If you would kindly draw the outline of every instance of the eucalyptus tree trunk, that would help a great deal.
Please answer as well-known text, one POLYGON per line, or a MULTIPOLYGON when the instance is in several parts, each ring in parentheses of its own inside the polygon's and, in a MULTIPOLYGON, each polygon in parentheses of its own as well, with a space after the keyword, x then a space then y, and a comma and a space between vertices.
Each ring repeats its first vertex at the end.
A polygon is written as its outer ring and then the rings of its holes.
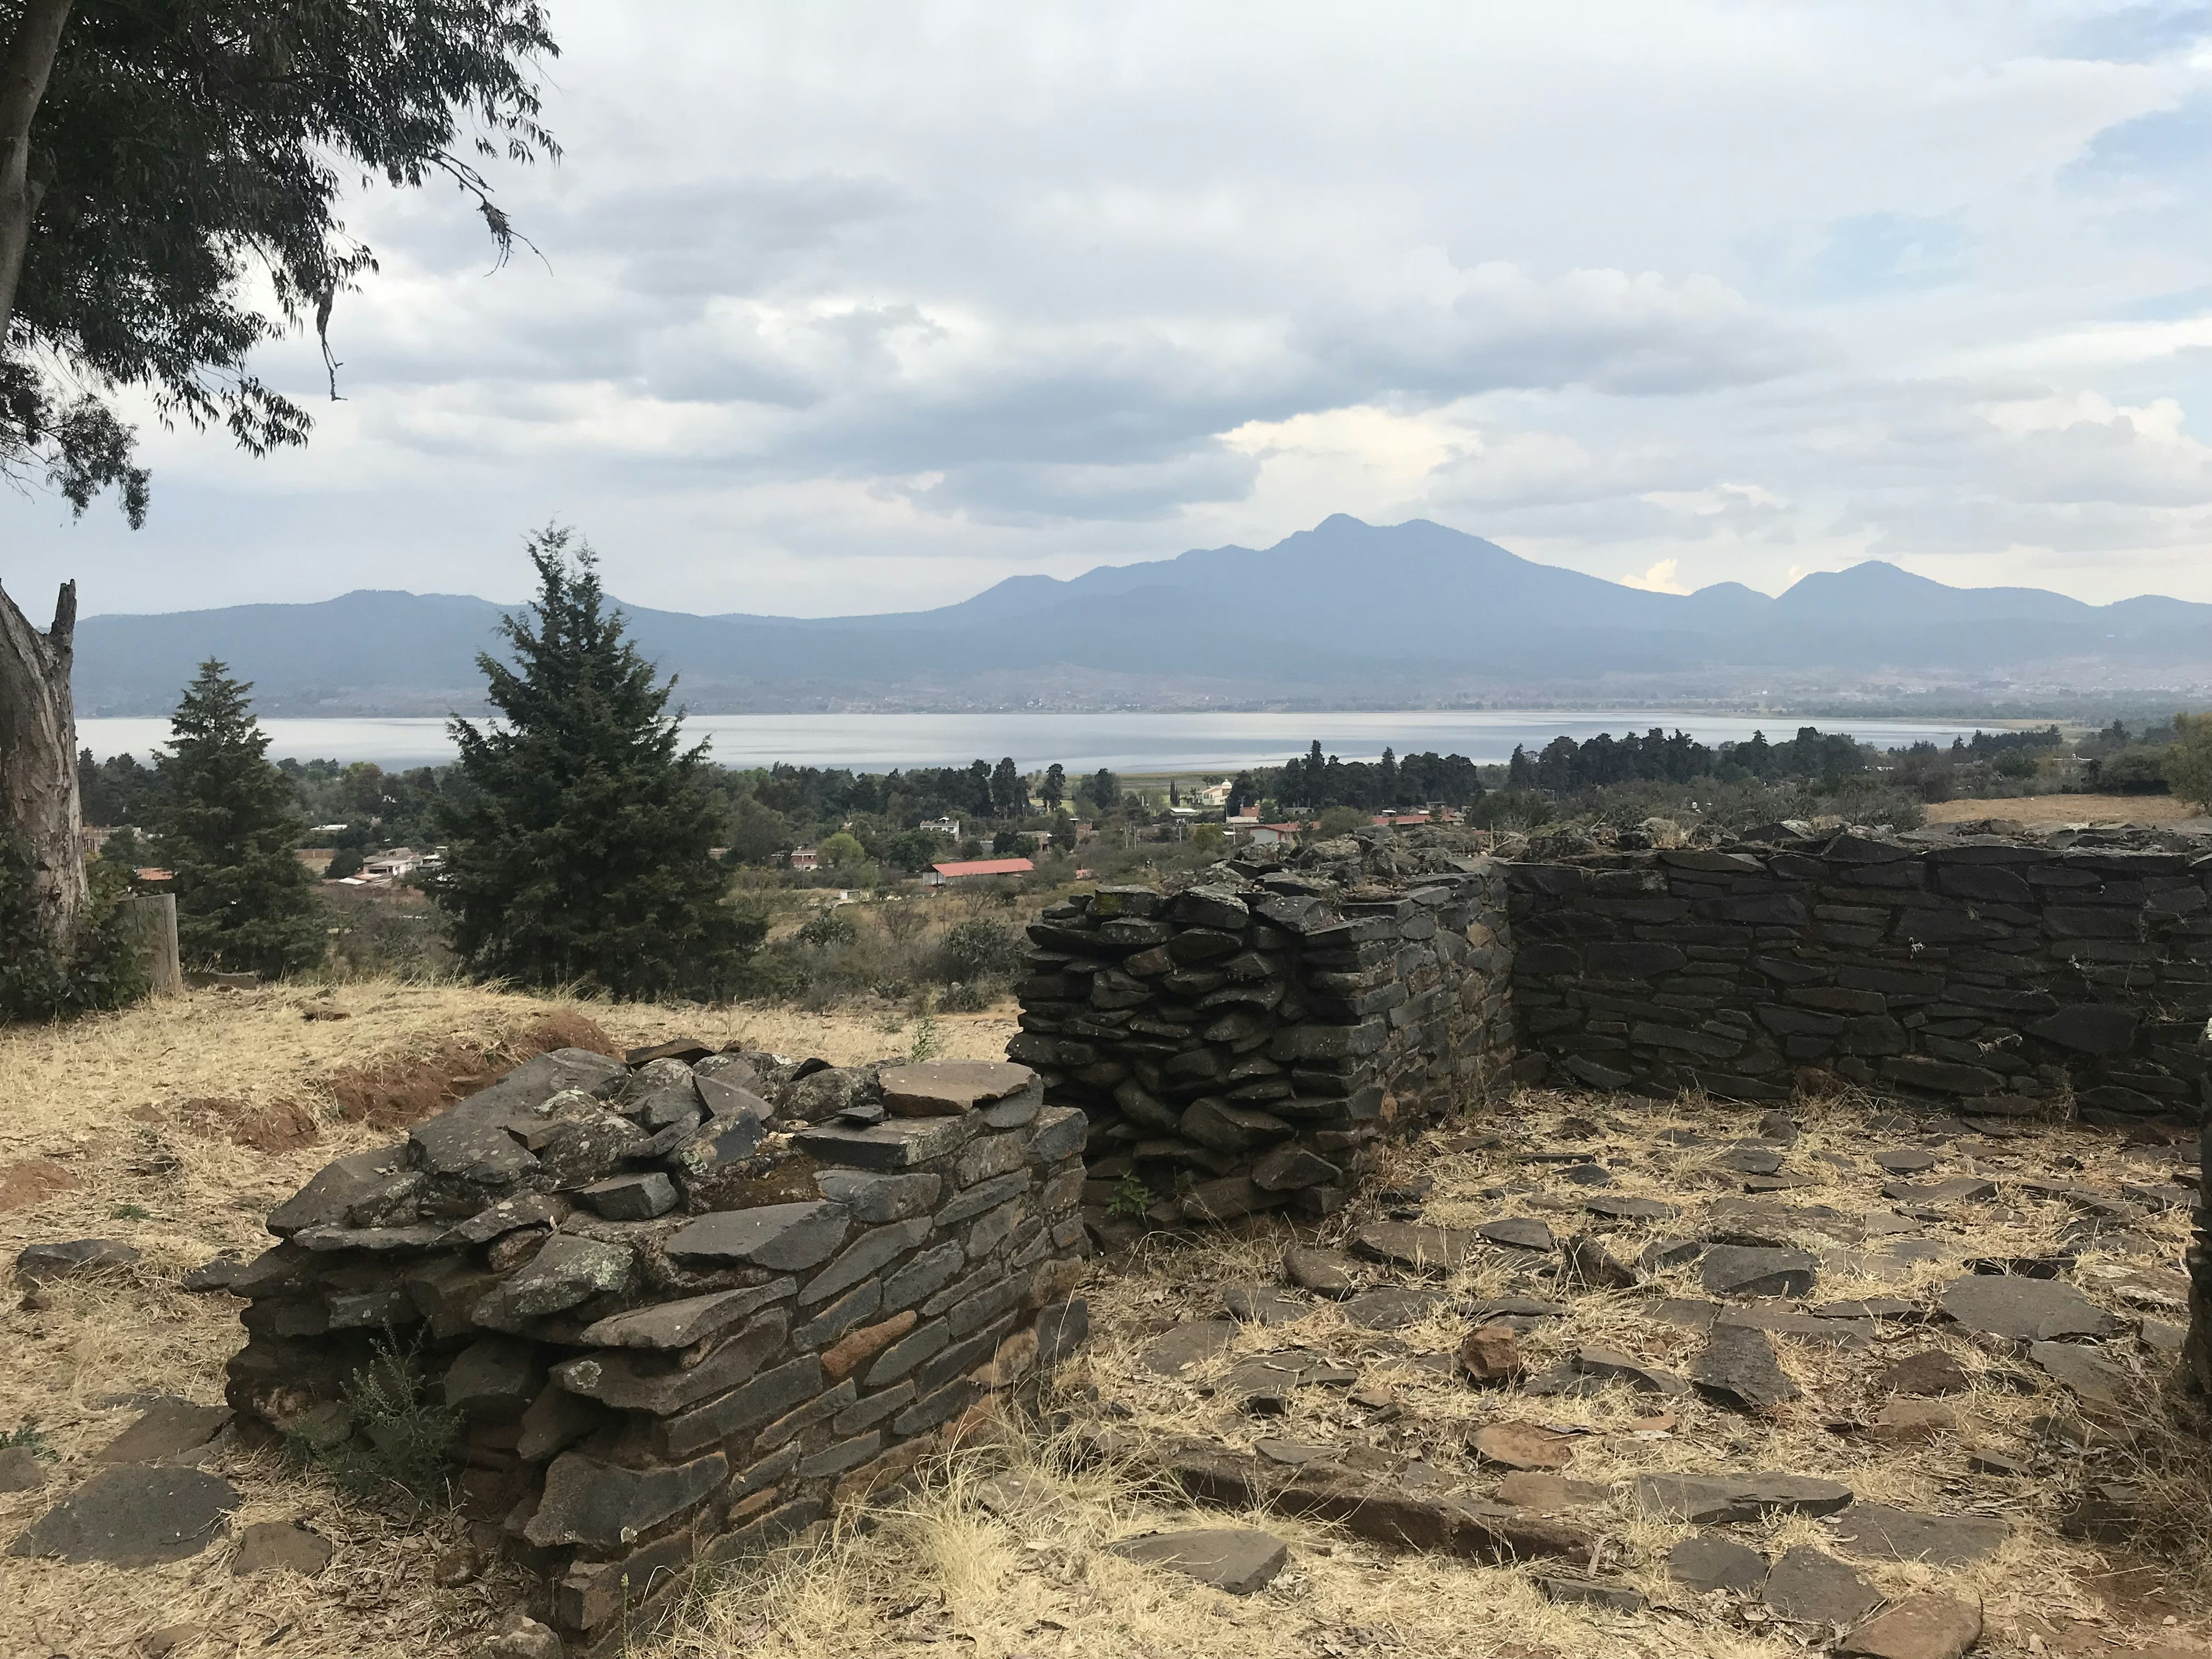
POLYGON ((3 589, 0 589, 0 837, 14 841, 28 857, 33 924, 40 940, 65 956, 72 946, 88 890, 82 852, 70 674, 76 604, 75 583, 61 586, 52 627, 43 634, 36 630, 3 589))
MULTIPOLYGON (((52 627, 40 635, 7 594, 0 589, 0 839, 15 842, 29 860, 32 922, 40 940, 63 955, 70 951, 87 896, 76 764, 76 736, 70 678, 77 599, 73 581, 61 586, 52 627)), ((9 343, 14 304, 43 186, 31 167, 31 134, 70 9, 71 0, 25 0, 14 33, 0 44, 0 353, 9 343)))

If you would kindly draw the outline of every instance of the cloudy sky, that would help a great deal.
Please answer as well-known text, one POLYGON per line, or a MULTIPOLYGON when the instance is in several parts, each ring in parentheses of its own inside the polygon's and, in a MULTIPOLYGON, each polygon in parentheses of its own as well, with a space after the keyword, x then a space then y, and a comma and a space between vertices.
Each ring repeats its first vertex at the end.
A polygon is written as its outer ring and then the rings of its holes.
MULTIPOLYGON (((155 512, 135 535, 106 507, 75 525, 52 497, 0 497, 0 578, 35 610, 52 580, 77 575, 89 611, 165 610, 384 587, 520 596, 526 526, 571 520, 601 548, 611 588, 635 603, 702 611, 830 614, 938 605, 1020 572, 1060 574, 1229 542, 1262 546, 1332 514, 1439 520, 1543 561, 1673 589, 1735 579, 1774 592, 1802 574, 1880 556, 1955 585, 2035 584, 2100 601, 2148 591, 2212 599, 2212 6, 2070 0, 1302 4, 552 3, 563 56, 548 68, 548 117, 568 150, 558 167, 500 175, 501 195, 542 252, 493 275, 481 231, 452 194, 366 195, 350 214, 384 264, 333 320, 345 402, 322 405, 312 448, 252 462, 213 435, 149 431, 155 512)), ((320 366, 305 345, 270 353, 267 378, 312 395, 320 366)))

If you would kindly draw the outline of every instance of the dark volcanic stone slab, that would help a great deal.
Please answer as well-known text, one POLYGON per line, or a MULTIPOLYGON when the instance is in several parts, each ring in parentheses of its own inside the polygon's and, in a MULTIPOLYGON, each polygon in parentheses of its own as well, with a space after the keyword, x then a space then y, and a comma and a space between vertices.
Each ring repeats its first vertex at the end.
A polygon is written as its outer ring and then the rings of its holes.
POLYGON ((207 1548, 241 1499, 229 1482, 196 1468, 124 1464, 94 1476, 21 1534, 8 1552, 16 1557, 54 1556, 70 1563, 99 1561, 123 1566, 142 1566, 189 1558, 207 1548))
POLYGON ((1796 1546, 1773 1565, 1761 1595, 1767 1606, 1781 1617, 1796 1621, 1825 1626, 1846 1626, 1854 1623, 1882 1602, 1882 1595, 1846 1564, 1809 1546, 1796 1546))
POLYGON ((1495 1244, 1523 1250, 1549 1251, 1556 1248, 1557 1241, 1549 1226, 1539 1218, 1515 1217, 1483 1224, 1474 1230, 1480 1237, 1495 1244))
POLYGON ((1416 1322, 1450 1300, 1442 1292, 1404 1285, 1382 1285, 1358 1293, 1340 1304, 1346 1316, 1356 1324, 1370 1329, 1388 1330, 1402 1328, 1416 1322))
POLYGON ((1722 1244, 1709 1248, 1698 1262, 1698 1273, 1705 1288, 1713 1295, 1734 1297, 1802 1297, 1811 1291, 1818 1272, 1814 1257, 1800 1250, 1722 1244))
POLYGON ((1584 1200, 1583 1207, 1590 1213, 1604 1218, 1646 1222, 1658 1222, 1671 1219, 1680 1212, 1679 1206, 1657 1200, 1622 1194, 1601 1194, 1584 1200))
POLYGON ((1681 1540, 1671 1548, 1666 1559, 1668 1577, 1699 1593, 1720 1589, 1745 1594, 1758 1590, 1767 1578, 1768 1563, 1758 1552, 1727 1539, 1699 1534, 1681 1540))
POLYGON ((1175 1376, 1224 1348, 1234 1338, 1239 1327, 1231 1319, 1188 1321, 1177 1325, 1155 1339, 1145 1350, 1140 1359, 1146 1368, 1159 1375, 1175 1376))
POLYGON ((1725 1404, 1755 1412, 1765 1412, 1799 1396, 1800 1391, 1782 1369, 1768 1337, 1763 1331, 1738 1325, 1715 1324, 1706 1346, 1692 1364, 1689 1379, 1701 1390, 1725 1404))
POLYGON ((1421 1270, 1441 1272, 1455 1268, 1490 1249, 1475 1231, 1416 1224, 1382 1222, 1364 1226, 1355 1234, 1352 1243, 1359 1253, 1371 1258, 1421 1270))
POLYGON ((1292 1322, 1315 1312, 1316 1303, 1270 1285, 1240 1285, 1229 1286, 1224 1292, 1224 1306, 1231 1317, 1243 1322, 1271 1326, 1292 1322))
POLYGON ((1288 1559, 1288 1547, 1283 1540, 1261 1530, 1243 1528, 1194 1528, 1115 1541, 1107 1547, 1111 1553, 1135 1561, 1164 1566, 1234 1595, 1249 1595, 1262 1588, 1279 1574, 1288 1559))
POLYGON ((1869 1559, 1923 1562, 1938 1566, 1958 1566, 1989 1559, 2004 1542, 2011 1530, 2006 1522, 1996 1517, 1929 1514, 1877 1503, 1858 1503, 1845 1511, 1834 1533, 1839 1545, 1855 1554, 1869 1559))
POLYGON ((2118 1321, 2092 1303, 2075 1287, 2061 1280, 1973 1273, 1945 1285, 1938 1299, 1942 1311, 1967 1330, 2024 1341, 2112 1335, 2119 1328, 2118 1321))

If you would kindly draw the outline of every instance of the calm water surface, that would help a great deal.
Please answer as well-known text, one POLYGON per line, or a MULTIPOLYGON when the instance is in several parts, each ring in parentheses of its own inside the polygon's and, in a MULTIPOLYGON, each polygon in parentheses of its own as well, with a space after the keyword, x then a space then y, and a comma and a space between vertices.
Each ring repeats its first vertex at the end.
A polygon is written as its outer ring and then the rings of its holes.
MULTIPOLYGON (((1710 745, 1748 738, 1755 729, 1784 738, 1808 722, 1888 748, 1972 733, 1972 723, 1750 716, 1601 710, 1356 713, 823 714, 701 715, 686 721, 687 734, 709 741, 716 762, 738 768, 778 763, 872 770, 1012 757, 1027 771, 1059 762, 1071 772, 1195 772, 1279 764, 1320 740, 1327 751, 1347 760, 1374 760, 1383 749, 1462 754, 1480 763, 1503 763, 1517 744, 1535 750, 1552 738, 1680 727, 1710 745)), ((261 722, 271 738, 270 757, 374 762, 387 768, 444 763, 454 757, 442 721, 435 719, 276 719, 261 722)), ((82 720, 78 739, 100 757, 127 752, 143 756, 167 738, 165 719, 82 720)))

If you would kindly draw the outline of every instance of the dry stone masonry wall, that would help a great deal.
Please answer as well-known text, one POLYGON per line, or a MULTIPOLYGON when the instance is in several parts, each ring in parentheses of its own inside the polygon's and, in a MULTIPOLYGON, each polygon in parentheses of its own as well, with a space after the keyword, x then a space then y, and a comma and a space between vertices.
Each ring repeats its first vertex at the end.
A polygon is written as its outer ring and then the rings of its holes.
POLYGON ((1929 836, 1885 838, 1843 833, 1722 848, 1608 852, 1510 866, 1522 1075, 1664 1096, 1690 1087, 1735 1100, 1782 1103, 1801 1085, 1843 1081, 1982 1116, 2071 1115, 2101 1123, 2194 1116, 2207 1070, 2197 1044, 2212 1014, 2212 854, 2197 850, 1929 836))
POLYGON ((243 1416, 339 1455, 366 1426, 357 1392, 392 1332, 459 1421, 465 1504, 552 1586, 551 1618, 570 1644, 597 1644, 620 1629, 625 1602, 678 1581, 696 1561, 722 1559, 789 1533, 904 1474, 988 1396, 1051 1365, 1083 1339, 1088 1316, 1071 1293, 1081 1269, 1082 1112, 1047 1102, 1036 1073, 1001 1061, 848 1066, 692 1049, 629 1066, 579 1048, 544 1054, 416 1129, 404 1144, 335 1162, 269 1218, 281 1241, 232 1280, 251 1339, 229 1365, 228 1399, 243 1416))
POLYGON ((1143 1209, 1154 1223, 1218 1220, 1288 1206, 1310 1218, 1340 1208, 1377 1138, 1470 1102, 1503 1076, 1511 1052, 1503 870, 1444 846, 1365 837, 1324 842, 1286 862, 1256 854, 1224 864, 1206 881, 1176 890, 1112 885, 1048 909, 1029 932, 1034 945, 1012 1057, 1039 1069, 1050 1103, 1081 1109, 1090 1123, 1087 1214, 1096 1226, 1143 1209))

